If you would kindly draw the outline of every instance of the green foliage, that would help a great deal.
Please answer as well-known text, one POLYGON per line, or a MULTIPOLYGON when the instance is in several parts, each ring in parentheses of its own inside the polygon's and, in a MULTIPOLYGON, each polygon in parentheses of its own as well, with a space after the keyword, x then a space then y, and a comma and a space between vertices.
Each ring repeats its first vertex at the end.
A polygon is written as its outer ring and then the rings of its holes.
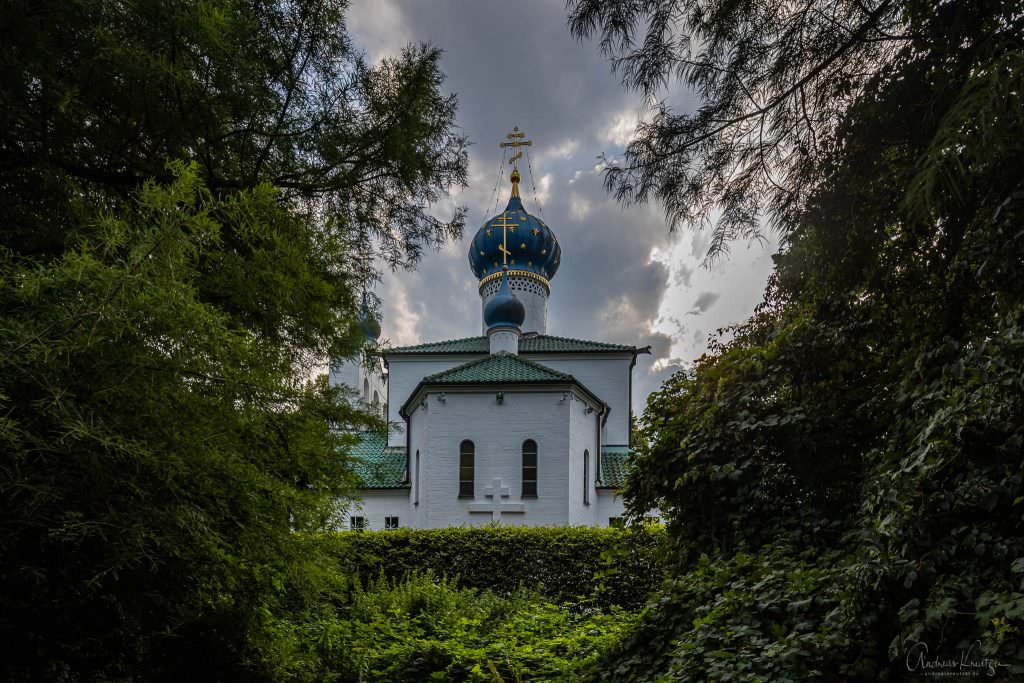
POLYGON ((525 681, 579 680, 592 677, 592 668, 602 655, 634 625, 637 616, 615 607, 606 612, 553 604, 535 593, 519 590, 505 596, 463 588, 428 575, 412 576, 395 584, 382 579, 354 589, 348 602, 328 621, 311 623, 303 638, 322 660, 327 673, 321 680, 350 681, 525 681))
MULTIPOLYGON (((917 644, 927 645, 930 659, 975 662, 989 658, 994 675, 1010 678, 1024 675, 1024 564, 1024 180, 1019 169, 1024 150, 1022 20, 1016 2, 809 2, 785 15, 769 4, 664 2, 632 4, 596 0, 579 4, 607 36, 685 7, 707 64, 686 66, 687 75, 706 74, 707 106, 672 129, 664 118, 645 131, 623 174, 671 186, 726 171, 728 184, 706 183, 681 195, 741 202, 765 188, 735 187, 754 163, 742 122, 720 129, 708 116, 742 100, 781 93, 811 98, 810 119, 789 130, 790 113, 766 113, 800 152, 783 164, 766 163, 787 200, 772 212, 782 240, 764 302, 747 322, 733 328, 703 357, 653 395, 639 423, 634 475, 627 483, 627 503, 636 515, 656 505, 666 514, 679 568, 671 590, 644 616, 638 635, 606 660, 607 677, 618 680, 868 680, 904 678, 917 644), (890 26, 868 44, 845 47, 868 14, 884 18, 890 26), (850 31, 833 47, 783 54, 787 44, 810 47, 844 26, 850 31), (816 96, 840 88, 827 119, 815 119, 816 96), (801 74, 825 64, 805 94, 801 74), (704 133, 713 133, 714 144, 689 146, 704 133), (870 52, 868 69, 851 67, 870 52), (800 128, 819 137, 798 141, 800 128), (805 60, 794 73, 781 68, 805 60)), ((658 45, 686 46, 685 37, 652 22, 653 40, 632 54, 634 67, 649 53, 678 64, 679 52, 657 53, 658 45)))
MULTIPOLYGON (((801 551, 791 547, 766 547, 756 554, 738 553, 722 561, 703 554, 686 572, 673 580, 659 601, 655 602, 644 616, 639 628, 613 650, 598 671, 603 680, 635 680, 640 672, 648 672, 651 680, 758 680, 781 681, 821 680, 842 673, 842 678, 856 674, 856 670, 843 670, 844 652, 852 645, 834 625, 840 597, 836 584, 839 571, 834 567, 835 557, 818 555, 814 549, 801 551)), ((861 651, 861 664, 869 653, 861 651)))
POLYGON ((442 223, 424 208, 465 177, 465 144, 454 126, 455 98, 440 92, 439 50, 422 45, 371 68, 351 46, 343 28, 343 1, 246 3, 222 0, 117 3, 77 0, 65 2, 8 2, 0 5, 0 93, 0 499, 0 634, 9 653, 0 664, 3 680, 257 680, 283 668, 315 670, 317 664, 293 639, 295 615, 321 608, 344 587, 325 556, 295 532, 331 528, 336 500, 353 489, 342 443, 328 427, 379 428, 372 417, 351 409, 322 381, 310 381, 313 369, 327 358, 348 358, 362 351, 355 298, 373 276, 371 264, 377 255, 394 264, 415 262, 421 250, 460 232, 461 212, 442 223))
MULTIPOLYGON (((286 585, 295 588, 310 561, 298 548, 292 528, 317 529, 333 521, 335 498, 352 488, 344 457, 325 457, 339 445, 327 427, 328 419, 361 424, 372 420, 341 405, 323 381, 313 384, 295 374, 294 349, 201 299, 205 261, 221 259, 225 231, 242 226, 253 253, 274 249, 281 281, 307 276, 303 227, 265 186, 216 201, 200 183, 193 167, 177 166, 177 179, 168 187, 147 183, 130 213, 107 215, 79 235, 60 258, 34 265, 3 251, 0 263, 4 317, 0 371, 4 422, 0 428, 4 530, 4 609, 8 639, 24 659, 4 662, 31 668, 33 660, 72 674, 90 669, 131 671, 135 658, 172 658, 176 642, 189 643, 195 629, 216 628, 209 620, 235 622, 226 642, 208 641, 208 647, 223 647, 210 667, 230 666, 231 650, 243 651, 253 614, 277 607, 286 585)), ((344 303, 349 293, 340 288, 330 295, 344 303)))
POLYGON ((628 529, 577 527, 518 527, 512 526, 464 527, 428 530, 371 531, 359 533, 336 533, 323 539, 345 574, 359 575, 364 582, 382 577, 394 582, 411 573, 427 570, 451 580, 462 588, 485 589, 507 596, 523 587, 539 591, 548 600, 559 602, 583 602, 602 607, 616 605, 628 609, 639 609, 665 578, 665 532, 660 526, 650 525, 628 529))
MULTIPOLYGON (((371 268, 365 237, 376 237, 383 256, 393 264, 415 262, 424 248, 460 234, 464 213, 460 210, 447 222, 437 220, 424 208, 465 180, 466 142, 454 127, 455 98, 441 92, 440 51, 429 45, 413 46, 371 68, 350 41, 344 23, 345 0, 246 3, 233 0, 174 0, 130 3, 78 0, 39 3, 19 0, 0 6, 0 35, 5 67, 0 75, 4 106, 0 113, 0 177, 4 191, 0 199, 7 244, 22 254, 53 255, 63 250, 66 236, 81 227, 75 213, 130 196, 147 179, 169 182, 168 158, 197 162, 207 185, 217 194, 272 183, 299 213, 344 237, 353 251, 348 271, 357 266, 364 278, 371 268)), ((248 294, 228 291, 226 304, 248 294)))

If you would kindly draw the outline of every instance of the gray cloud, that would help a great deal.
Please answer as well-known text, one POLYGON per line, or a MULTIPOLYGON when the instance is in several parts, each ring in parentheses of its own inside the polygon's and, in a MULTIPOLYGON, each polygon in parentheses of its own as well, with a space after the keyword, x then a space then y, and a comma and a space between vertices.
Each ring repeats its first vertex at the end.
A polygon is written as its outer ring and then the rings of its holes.
POLYGON ((694 303, 694 306, 690 313, 693 314, 699 314, 707 311, 720 299, 721 293, 706 291, 700 293, 694 303))
MULTIPOLYGON (((474 143, 470 150, 470 186, 437 209, 442 216, 449 205, 464 204, 471 212, 464 239, 424 258, 415 272, 386 273, 377 291, 383 302, 383 333, 394 345, 480 334, 480 303, 466 257, 467 244, 481 223, 495 213, 493 194, 501 154, 496 144, 516 125, 533 139, 529 166, 524 166, 524 204, 553 228, 562 246, 562 263, 553 283, 547 325, 551 334, 650 346, 653 354, 639 357, 634 378, 634 407, 641 410, 648 394, 681 365, 679 358, 697 357, 703 350, 679 321, 688 311, 679 307, 679 299, 692 300, 691 284, 724 290, 736 305, 728 314, 745 317, 761 295, 764 277, 745 267, 735 272, 743 279, 730 290, 713 279, 734 276, 717 267, 714 274, 699 267, 709 237, 705 232, 669 234, 660 206, 621 207, 604 193, 597 157, 601 154, 618 155, 643 107, 639 94, 625 93, 594 42, 578 42, 568 33, 562 3, 528 0, 517 3, 512 14, 507 3, 440 0, 425 4, 377 0, 353 5, 348 21, 355 40, 373 61, 398 51, 407 41, 432 42, 446 51, 441 65, 448 78, 444 88, 459 95, 459 124, 474 143)), ((503 207, 509 192, 507 165, 498 187, 498 208, 503 207)), ((710 309, 719 295, 707 291, 697 298, 701 314, 710 309)), ((673 101, 685 104, 686 94, 672 93, 673 101)), ((705 329, 720 327, 716 320, 705 329)))

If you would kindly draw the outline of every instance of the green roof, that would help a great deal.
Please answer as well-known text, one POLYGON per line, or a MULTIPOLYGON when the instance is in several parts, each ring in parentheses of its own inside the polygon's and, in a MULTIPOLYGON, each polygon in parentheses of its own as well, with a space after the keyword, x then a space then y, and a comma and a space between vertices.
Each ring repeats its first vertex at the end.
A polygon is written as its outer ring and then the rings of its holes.
POLYGON ((423 384, 468 383, 501 383, 568 382, 575 381, 572 376, 546 367, 542 365, 505 352, 502 352, 471 361, 445 371, 428 376, 423 379, 423 384))
POLYGON ((630 454, 629 446, 603 446, 601 453, 601 464, 600 471, 602 488, 620 489, 624 486, 628 471, 628 458, 630 454))
MULTIPOLYGON (((633 346, 568 338, 549 335, 521 336, 519 343, 519 352, 523 354, 536 353, 600 352, 634 352, 640 350, 633 346)), ((420 344, 383 350, 384 356, 411 354, 489 354, 489 343, 486 336, 478 336, 420 344)))
POLYGON ((360 481, 360 488, 369 489, 394 489, 409 488, 405 480, 406 456, 404 447, 387 447, 387 434, 383 431, 357 433, 359 441, 351 447, 350 454, 353 459, 353 467, 360 481))

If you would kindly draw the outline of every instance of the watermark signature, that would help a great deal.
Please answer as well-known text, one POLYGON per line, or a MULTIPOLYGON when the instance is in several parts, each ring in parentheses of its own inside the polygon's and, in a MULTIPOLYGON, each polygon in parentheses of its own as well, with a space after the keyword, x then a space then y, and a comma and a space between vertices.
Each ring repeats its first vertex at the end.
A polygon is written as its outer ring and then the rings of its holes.
POLYGON ((995 677, 1001 668, 1009 668, 1009 664, 1004 664, 993 658, 979 656, 981 641, 976 641, 967 648, 958 650, 955 656, 931 654, 927 643, 921 642, 912 643, 907 651, 905 663, 908 671, 930 677, 964 678, 969 677, 995 677))

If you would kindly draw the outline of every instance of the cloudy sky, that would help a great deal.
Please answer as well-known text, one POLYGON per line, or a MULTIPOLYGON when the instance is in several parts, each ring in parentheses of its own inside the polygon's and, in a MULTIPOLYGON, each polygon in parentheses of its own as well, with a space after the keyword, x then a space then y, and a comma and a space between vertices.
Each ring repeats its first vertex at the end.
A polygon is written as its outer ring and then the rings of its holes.
MULTIPOLYGON (((730 256, 708 270, 701 266, 709 235, 684 229, 670 235, 660 206, 622 207, 604 193, 598 155, 620 155, 643 108, 640 95, 624 91, 594 41, 577 42, 568 32, 562 0, 520 0, 516 2, 354 0, 348 18, 350 32, 372 62, 396 53, 408 42, 431 42, 445 50, 442 67, 447 76, 446 89, 459 95, 458 123, 471 139, 469 187, 450 198, 470 211, 465 238, 425 257, 415 272, 386 272, 377 292, 383 301, 382 335, 393 346, 480 334, 481 300, 465 254, 479 224, 496 213, 493 193, 502 151, 497 146, 516 125, 534 142, 530 152, 536 194, 524 170, 524 205, 554 229, 562 246, 562 265, 552 283, 548 317, 548 334, 653 347, 651 356, 641 356, 634 372, 634 409, 641 410, 648 395, 675 369, 702 355, 710 332, 746 318, 761 299, 775 245, 734 245, 730 256)), ((501 210, 509 193, 507 166, 499 188, 501 210)), ((681 91, 667 94, 686 107, 687 97, 681 91)))

